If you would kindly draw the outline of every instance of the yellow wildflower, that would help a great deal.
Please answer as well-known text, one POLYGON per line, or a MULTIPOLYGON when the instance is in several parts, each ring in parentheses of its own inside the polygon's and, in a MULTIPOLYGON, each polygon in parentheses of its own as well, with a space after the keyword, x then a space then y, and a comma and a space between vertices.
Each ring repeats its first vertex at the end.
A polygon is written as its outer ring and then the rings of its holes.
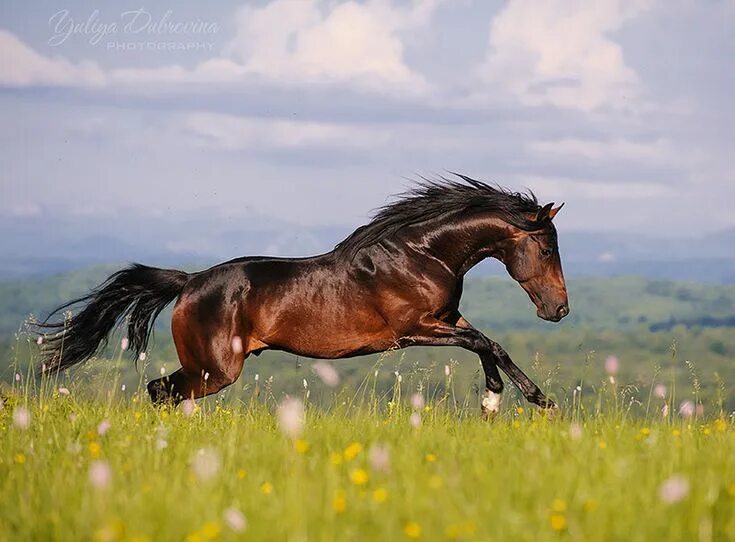
POLYGON ((219 524, 215 522, 206 522, 201 529, 201 533, 205 540, 209 540, 216 539, 220 535, 221 529, 219 524))
POLYGON ((101 448, 99 444, 95 441, 93 441, 88 444, 88 449, 91 457, 93 458, 97 458, 99 457, 101 452, 101 448))
POLYGON ((14 459, 16 464, 22 465, 26 462, 26 458, 24 454, 19 452, 20 453, 16 453, 14 459))
POLYGON ((294 448, 299 454, 303 454, 307 453, 310 448, 309 442, 303 439, 296 439, 294 442, 294 448))
POLYGON ((273 489, 273 485, 269 482, 265 482, 264 481, 260 488, 262 493, 266 495, 268 495, 272 493, 273 489))
POLYGON ((567 523, 566 519, 564 515, 559 513, 555 513, 550 516, 550 525, 553 530, 558 532, 563 531, 566 527, 567 523))
POLYGON ((386 502, 388 495, 388 491, 381 487, 374 490, 372 494, 373 501, 380 504, 386 502))
POLYGON ((350 474, 350 479, 354 485, 363 485, 367 483, 369 478, 368 473, 363 469, 359 468, 351 471, 350 474))
POLYGON ((676 429, 675 428, 672 432, 672 436, 677 437, 679 437, 681 434, 680 430, 676 429))
POLYGON ((362 444, 357 442, 353 442, 345 448, 344 452, 344 456, 346 460, 350 461, 360 454, 363 448, 362 444))
POLYGON ((513 428, 520 428, 521 426, 520 422, 518 420, 514 420, 512 424, 513 428))
POLYGON ((345 495, 344 491, 339 490, 335 495, 332 502, 332 506, 334 511, 339 514, 343 513, 346 509, 347 504, 345 495))
POLYGON ((411 521, 405 524, 403 531, 406 537, 414 539, 420 538, 422 530, 420 525, 416 522, 411 521))
POLYGON ((651 430, 649 428, 645 427, 640 430, 641 435, 642 435, 645 437, 649 436, 651 434, 651 430))
POLYGON ((434 462, 437 460, 437 456, 436 455, 432 453, 428 453, 427 455, 426 453, 425 460, 428 462, 434 462))
POLYGON ((516 406, 516 411, 518 415, 522 415, 524 412, 524 408, 522 406, 518 406, 517 408, 516 406))
POLYGON ((238 479, 242 480, 242 479, 246 478, 247 474, 247 472, 245 469, 241 468, 237 471, 237 475, 238 479))
POLYGON ((713 422, 713 424, 715 428, 718 432, 722 432, 726 431, 728 423, 724 420, 725 419, 719 418, 713 422))
POLYGON ((607 445, 605 441, 600 441, 599 444, 599 448, 604 450, 605 449, 607 448, 607 445))

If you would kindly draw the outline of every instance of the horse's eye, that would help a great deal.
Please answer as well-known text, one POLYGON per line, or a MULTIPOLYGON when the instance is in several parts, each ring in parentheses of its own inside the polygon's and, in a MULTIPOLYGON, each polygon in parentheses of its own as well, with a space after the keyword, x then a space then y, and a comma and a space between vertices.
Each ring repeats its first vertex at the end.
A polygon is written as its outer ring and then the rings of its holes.
POLYGON ((542 255, 547 257, 551 255, 553 251, 549 248, 543 248, 542 247, 541 252, 542 255))

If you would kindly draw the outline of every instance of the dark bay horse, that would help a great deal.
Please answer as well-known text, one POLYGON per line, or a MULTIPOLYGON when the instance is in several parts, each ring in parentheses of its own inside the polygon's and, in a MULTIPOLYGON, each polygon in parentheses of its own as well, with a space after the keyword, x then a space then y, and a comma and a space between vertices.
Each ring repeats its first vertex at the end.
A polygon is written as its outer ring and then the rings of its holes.
POLYGON ((560 207, 540 206, 534 195, 509 192, 459 174, 456 180, 422 181, 397 201, 380 209, 370 223, 361 227, 326 254, 304 258, 248 257, 235 259, 194 274, 136 264, 115 273, 89 295, 66 304, 52 313, 82 303, 84 309, 60 323, 39 323, 40 331, 52 332, 45 342, 45 360, 49 370, 61 370, 95 356, 105 344, 107 335, 123 318, 127 318, 129 344, 136 357, 146 350, 155 318, 167 304, 177 299, 172 318, 173 338, 182 367, 170 375, 150 382, 147 388, 154 403, 171 402, 213 394, 236 381, 248 356, 271 348, 313 358, 343 358, 412 346, 458 346, 479 355, 487 382, 481 410, 486 415, 498 412, 503 383, 497 368, 502 369, 531 403, 550 409, 556 405, 516 366, 502 347, 472 326, 458 311, 465 273, 480 261, 491 256, 501 261, 534 302, 539 318, 556 322, 570 313, 553 220, 560 207))

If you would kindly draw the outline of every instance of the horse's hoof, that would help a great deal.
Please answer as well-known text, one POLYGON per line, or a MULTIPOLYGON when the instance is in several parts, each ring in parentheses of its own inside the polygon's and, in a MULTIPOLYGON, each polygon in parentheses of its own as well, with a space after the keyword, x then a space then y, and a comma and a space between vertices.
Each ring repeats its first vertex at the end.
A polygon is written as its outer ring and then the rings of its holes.
POLYGON ((495 418, 499 412, 502 395, 488 390, 486 390, 485 395, 482 400, 481 409, 482 418, 486 420, 491 420, 495 418))

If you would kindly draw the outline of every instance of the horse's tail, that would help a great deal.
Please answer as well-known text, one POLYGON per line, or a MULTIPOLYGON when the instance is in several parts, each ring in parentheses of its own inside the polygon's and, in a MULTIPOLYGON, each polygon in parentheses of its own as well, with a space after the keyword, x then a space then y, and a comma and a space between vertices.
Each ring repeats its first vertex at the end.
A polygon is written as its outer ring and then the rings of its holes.
POLYGON ((113 274, 107 280, 87 295, 74 300, 55 309, 42 323, 36 324, 36 332, 44 337, 43 353, 46 370, 62 370, 87 360, 106 346, 108 334, 123 317, 128 316, 128 338, 130 349, 137 359, 146 349, 151 335, 154 321, 163 309, 180 294, 189 277, 187 273, 181 271, 155 268, 138 264, 134 264, 113 274), (65 314, 61 322, 48 323, 52 316, 80 302, 85 307, 75 315, 65 314))

